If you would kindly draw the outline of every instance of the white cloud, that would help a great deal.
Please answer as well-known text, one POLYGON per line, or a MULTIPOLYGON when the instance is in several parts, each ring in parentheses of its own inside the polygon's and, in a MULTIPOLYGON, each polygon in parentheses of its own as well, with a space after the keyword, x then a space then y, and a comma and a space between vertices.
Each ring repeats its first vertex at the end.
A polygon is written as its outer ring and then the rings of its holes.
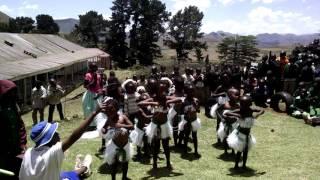
POLYGON ((17 9, 28 10, 35 10, 39 9, 39 5, 37 4, 31 4, 27 1, 23 1, 22 6, 21 6, 17 9))
MULTIPOLYGON (((248 2, 248 1, 254 4, 257 3, 269 4, 277 2, 287 1, 285 0, 216 0, 220 3, 225 6, 231 5, 238 2, 248 2)), ((305 1, 307 0, 303 0, 301 1, 305 1)))
POLYGON ((178 11, 185 8, 186 7, 191 5, 196 6, 201 10, 199 11, 206 11, 211 5, 211 0, 200 0, 202 1, 198 0, 171 0, 173 3, 172 8, 173 6, 173 14, 174 14, 178 11))
POLYGON ((12 8, 11 10, 7 5, 1 5, 0 7, 0 11, 5 12, 3 13, 8 13, 12 12, 12 8))
POLYGON ((275 1, 273 0, 252 0, 252 3, 257 3, 261 2, 267 4, 269 4, 275 1))
POLYGON ((219 2, 225 6, 232 4, 236 1, 233 0, 218 0, 218 2, 219 2))
POLYGON ((320 20, 314 19, 310 16, 306 16, 300 13, 290 12, 278 10, 274 10, 264 7, 257 7, 249 12, 247 15, 247 18, 240 21, 232 20, 232 19, 220 21, 212 21, 204 22, 202 29, 206 33, 214 31, 222 30, 234 33, 245 34, 273 33, 291 33, 300 34, 313 33, 318 32, 320 25, 320 20))

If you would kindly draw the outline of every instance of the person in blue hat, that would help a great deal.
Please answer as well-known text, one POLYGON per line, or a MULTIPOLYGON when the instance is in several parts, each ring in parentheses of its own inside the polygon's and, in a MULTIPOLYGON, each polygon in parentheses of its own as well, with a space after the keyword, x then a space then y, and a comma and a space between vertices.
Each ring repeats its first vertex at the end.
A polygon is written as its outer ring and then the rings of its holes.
POLYGON ((85 157, 82 163, 77 164, 74 171, 64 172, 60 174, 61 168, 62 163, 64 158, 64 152, 72 146, 81 136, 89 125, 94 119, 96 115, 100 112, 105 110, 105 105, 98 106, 97 108, 86 120, 82 122, 80 126, 74 130, 68 138, 61 142, 60 141, 59 133, 57 131, 58 127, 58 123, 50 123, 46 121, 43 121, 37 124, 32 128, 30 137, 35 143, 35 147, 28 149, 25 154, 20 170, 19 176, 20 180, 55 180, 62 179, 77 180, 84 176, 90 175, 90 165, 92 161, 92 157, 89 154, 85 157))

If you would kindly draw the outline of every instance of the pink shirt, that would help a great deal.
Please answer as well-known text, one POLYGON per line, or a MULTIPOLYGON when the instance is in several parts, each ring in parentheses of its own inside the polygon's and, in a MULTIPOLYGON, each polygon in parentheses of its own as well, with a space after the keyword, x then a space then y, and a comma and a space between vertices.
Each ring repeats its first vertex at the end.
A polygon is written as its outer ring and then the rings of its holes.
MULTIPOLYGON (((98 73, 97 76, 97 77, 95 86, 88 87, 87 89, 92 92, 94 93, 98 93, 101 88, 101 77, 98 73)), ((86 79, 87 81, 92 82, 93 80, 93 73, 86 73, 85 77, 85 81, 86 79)))

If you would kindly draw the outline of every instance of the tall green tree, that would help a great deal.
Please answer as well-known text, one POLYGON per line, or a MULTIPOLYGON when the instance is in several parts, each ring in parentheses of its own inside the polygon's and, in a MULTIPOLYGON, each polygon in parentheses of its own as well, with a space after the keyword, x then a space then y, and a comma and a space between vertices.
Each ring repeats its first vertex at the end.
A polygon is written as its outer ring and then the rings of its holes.
POLYGON ((37 31, 38 33, 49 34, 57 34, 59 31, 59 27, 54 21, 51 15, 41 14, 36 16, 37 26, 37 31))
POLYGON ((23 33, 28 33, 32 31, 35 27, 34 25, 35 21, 30 17, 16 17, 15 21, 16 25, 17 31, 23 33))
POLYGON ((112 59, 117 63, 119 67, 123 68, 129 66, 129 63, 127 59, 128 49, 128 45, 126 41, 127 36, 126 32, 126 28, 129 23, 130 25, 130 0, 114 0, 113 2, 113 6, 111 7, 112 13, 111 19, 109 23, 109 33, 107 38, 106 39, 106 44, 107 50, 111 55, 112 59))
POLYGON ((77 41, 83 46, 92 48, 93 47, 98 47, 99 39, 100 38, 105 38, 103 34, 101 33, 106 30, 107 22, 108 21, 104 20, 102 14, 99 14, 95 11, 90 11, 83 15, 79 15, 79 25, 75 25, 75 30, 70 34, 74 36, 75 36, 77 41))
POLYGON ((11 18, 9 19, 9 23, 7 24, 3 24, 1 29, 0 31, 4 32, 19 33, 28 33, 32 31, 35 27, 34 25, 35 21, 30 17, 26 17, 20 16, 22 17, 11 18))
POLYGON ((140 64, 149 65, 153 64, 154 58, 161 56, 161 51, 160 47, 155 43, 159 41, 160 35, 166 32, 164 25, 169 19, 170 13, 166 9, 165 4, 158 0, 132 0, 130 5, 130 12, 132 15, 132 27, 130 33, 130 51, 131 49, 130 57, 134 59, 136 58, 140 60, 140 64))
POLYGON ((199 39, 203 37, 204 34, 199 31, 202 25, 202 20, 204 16, 202 12, 195 6, 190 6, 185 8, 183 10, 179 10, 172 18, 169 23, 169 27, 170 31, 169 30, 170 39, 166 39, 166 44, 171 48, 176 50, 177 57, 178 61, 183 60, 189 59, 189 54, 192 50, 196 50, 196 54, 200 55, 200 50, 202 49, 206 50, 207 48, 206 42, 199 41, 199 39))
POLYGON ((228 37, 224 38, 222 42, 218 45, 218 49, 217 51, 219 54, 219 59, 227 62, 241 64, 245 64, 246 62, 250 62, 255 61, 258 56, 259 58, 259 50, 260 49, 256 48, 257 42, 255 36, 237 36, 233 37, 228 37))

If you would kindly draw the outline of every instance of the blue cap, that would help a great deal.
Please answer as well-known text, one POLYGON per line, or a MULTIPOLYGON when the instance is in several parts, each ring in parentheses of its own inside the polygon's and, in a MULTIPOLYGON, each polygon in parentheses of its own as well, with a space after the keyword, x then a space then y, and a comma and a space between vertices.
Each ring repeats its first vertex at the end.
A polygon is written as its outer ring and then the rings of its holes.
POLYGON ((31 131, 31 136, 30 134, 31 139, 35 142, 36 146, 36 147, 40 147, 50 142, 58 127, 58 123, 50 123, 46 121, 42 121, 34 126, 31 131))

